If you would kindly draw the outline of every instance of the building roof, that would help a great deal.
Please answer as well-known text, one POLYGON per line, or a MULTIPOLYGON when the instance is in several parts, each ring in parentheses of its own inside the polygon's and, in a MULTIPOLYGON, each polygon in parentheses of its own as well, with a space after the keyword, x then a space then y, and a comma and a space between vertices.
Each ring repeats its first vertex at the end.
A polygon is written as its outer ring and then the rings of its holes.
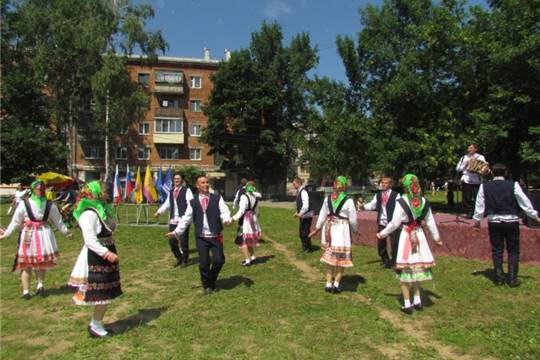
MULTIPOLYGON (((180 57, 162 56, 158 56, 158 63, 168 63, 187 64, 185 63, 193 64, 197 64, 217 66, 224 60, 211 59, 197 58, 180 57)), ((128 55, 128 59, 133 60, 145 59, 148 57, 145 55, 137 55, 131 54, 133 55, 128 55)))

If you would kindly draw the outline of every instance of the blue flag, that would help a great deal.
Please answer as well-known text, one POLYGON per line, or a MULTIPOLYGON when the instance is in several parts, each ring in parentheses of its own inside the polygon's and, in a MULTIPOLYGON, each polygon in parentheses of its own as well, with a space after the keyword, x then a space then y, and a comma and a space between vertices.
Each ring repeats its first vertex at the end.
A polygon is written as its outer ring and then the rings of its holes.
POLYGON ((172 188, 172 178, 171 169, 169 166, 169 169, 168 169, 164 179, 163 180, 161 188, 161 192, 164 194, 164 198, 165 200, 167 199, 172 188))
POLYGON ((162 204, 165 200, 166 199, 163 195, 162 186, 162 170, 161 165, 157 173, 157 178, 155 182, 155 187, 158 193, 159 199, 159 203, 162 204))

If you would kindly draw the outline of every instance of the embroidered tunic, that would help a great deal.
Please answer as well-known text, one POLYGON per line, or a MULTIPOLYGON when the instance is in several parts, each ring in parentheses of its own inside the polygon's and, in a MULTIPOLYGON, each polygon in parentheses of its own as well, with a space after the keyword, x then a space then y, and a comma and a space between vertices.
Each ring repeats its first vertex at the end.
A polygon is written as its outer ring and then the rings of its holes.
POLYGON ((261 236, 261 229, 258 218, 259 213, 258 200, 261 194, 255 193, 246 193, 240 196, 239 208, 238 212, 233 216, 233 220, 238 221, 238 232, 237 237, 239 246, 247 246, 251 247, 260 245, 258 241, 261 236))

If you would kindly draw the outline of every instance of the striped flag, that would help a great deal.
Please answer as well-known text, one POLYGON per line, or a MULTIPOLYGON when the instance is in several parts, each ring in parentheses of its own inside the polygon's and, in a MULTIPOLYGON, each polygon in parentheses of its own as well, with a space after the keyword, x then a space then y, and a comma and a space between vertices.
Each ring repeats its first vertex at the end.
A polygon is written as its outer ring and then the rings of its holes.
POLYGON ((140 167, 137 167, 136 179, 135 184, 135 190, 134 188, 135 194, 135 202, 140 205, 143 201, 143 190, 142 188, 143 186, 140 173, 140 167))
POLYGON ((117 204, 122 202, 122 190, 120 182, 118 164, 116 164, 116 168, 115 173, 113 187, 113 202, 117 204))
POLYGON ((129 168, 129 165, 127 165, 126 175, 125 180, 124 201, 127 202, 129 202, 129 197, 133 189, 133 186, 131 180, 131 176, 129 168))
POLYGON ((143 190, 144 196, 146 199, 148 204, 149 203, 154 203, 158 201, 158 197, 157 193, 152 176, 149 165, 147 165, 145 173, 144 183, 143 190))
POLYGON ((168 197, 172 187, 172 179, 171 168, 170 166, 168 170, 162 184, 162 190, 166 198, 168 197))

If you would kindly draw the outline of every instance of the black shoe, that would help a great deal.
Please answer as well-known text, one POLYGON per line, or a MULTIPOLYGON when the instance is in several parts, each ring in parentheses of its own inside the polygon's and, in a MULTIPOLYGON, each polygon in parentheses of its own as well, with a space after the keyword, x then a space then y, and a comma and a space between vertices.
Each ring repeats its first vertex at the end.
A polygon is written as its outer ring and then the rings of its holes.
POLYGON ((241 263, 242 266, 251 266, 251 261, 243 260, 241 263))
POLYGON ((38 296, 38 295, 42 297, 43 297, 47 296, 45 295, 45 291, 44 287, 41 287, 36 290, 36 296, 38 296))
POLYGON ((28 300, 32 298, 30 297, 32 297, 30 293, 26 293, 22 295, 22 297, 24 300, 28 300))
POLYGON ((87 328, 90 337, 95 338, 109 338, 110 336, 110 334, 108 333, 104 335, 101 335, 95 332, 89 324, 87 328))
POLYGON ((172 266, 175 267, 177 267, 182 266, 183 262, 181 259, 177 259, 176 263, 172 266))
POLYGON ((417 304, 414 304, 413 306, 415 310, 419 311, 423 311, 424 307, 421 303, 417 304))
POLYGON ((325 286, 325 292, 330 293, 334 292, 333 291, 332 289, 334 288, 330 286, 331 287, 325 286))
POLYGON ((302 249, 301 253, 304 254, 308 253, 311 251, 309 249, 305 248, 303 249, 302 249))
POLYGON ((332 289, 331 293, 332 292, 334 294, 339 294, 341 293, 341 289, 338 285, 338 287, 332 286, 331 290, 332 289))
POLYGON ((186 258, 184 261, 183 259, 180 265, 181 268, 184 268, 188 266, 188 261, 186 258))
POLYGON ((214 290, 210 287, 205 287, 203 290, 203 294, 206 295, 210 295, 214 290))
POLYGON ((518 278, 508 279, 508 286, 512 288, 515 288, 520 286, 521 285, 521 281, 518 278))
POLYGON ((407 307, 403 307, 405 306, 401 307, 401 312, 402 312, 407 315, 412 315, 413 311, 413 306, 407 307))

